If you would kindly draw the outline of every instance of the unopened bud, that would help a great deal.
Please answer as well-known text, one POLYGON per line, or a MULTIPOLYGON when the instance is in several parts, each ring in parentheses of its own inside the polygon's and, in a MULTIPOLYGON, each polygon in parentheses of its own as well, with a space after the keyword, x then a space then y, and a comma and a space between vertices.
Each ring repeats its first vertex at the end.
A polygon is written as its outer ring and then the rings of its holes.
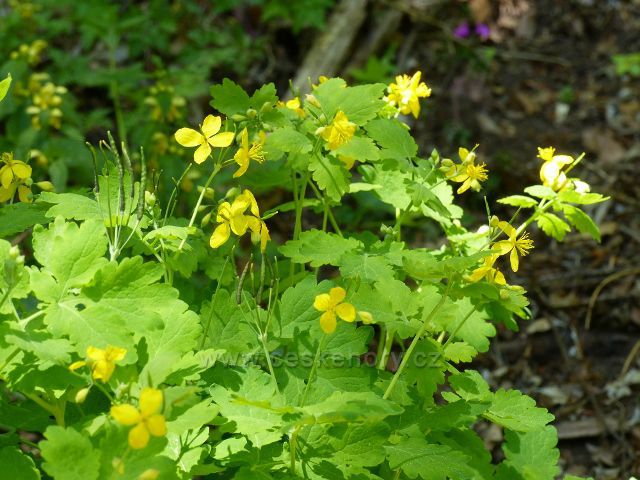
POLYGON ((246 111, 246 116, 250 119, 256 118, 257 112, 255 109, 251 108, 246 111))
POLYGON ((50 192, 54 190, 54 185, 49 181, 41 181, 34 184, 37 186, 43 191, 48 192, 50 192))
POLYGON ((226 199, 233 198, 238 195, 240 194, 240 189, 236 187, 232 187, 234 188, 229 189, 226 194, 224 198, 226 199))
POLYGON ((272 103, 270 102, 265 102, 262 106, 260 110, 261 113, 265 113, 270 111, 273 107, 272 103))
POLYGON ((15 246, 11 246, 9 250, 9 256, 15 260, 16 259, 20 256, 20 251, 18 247, 14 245, 15 246))
POLYGON ((203 227, 207 226, 210 223, 211 219, 211 212, 210 212, 207 214, 202 218, 201 225, 203 227))
POLYGON ((145 204, 152 208, 155 206, 156 201, 156 197, 154 193, 147 191, 145 191, 145 204))
POLYGON ((235 114, 230 117, 234 122, 241 122, 246 120, 248 118, 244 115, 239 114, 235 114))
POLYGON ((80 404, 84 403, 88 394, 90 389, 88 388, 82 388, 76 393, 75 398, 75 403, 80 404))
POLYGON ((509 293, 507 290, 507 289, 502 288, 501 290, 500 288, 499 295, 501 300, 507 300, 509 297, 509 293))
POLYGON ((311 105, 317 108, 320 108, 321 106, 319 102, 315 96, 311 94, 307 94, 305 98, 306 102, 307 102, 311 105))

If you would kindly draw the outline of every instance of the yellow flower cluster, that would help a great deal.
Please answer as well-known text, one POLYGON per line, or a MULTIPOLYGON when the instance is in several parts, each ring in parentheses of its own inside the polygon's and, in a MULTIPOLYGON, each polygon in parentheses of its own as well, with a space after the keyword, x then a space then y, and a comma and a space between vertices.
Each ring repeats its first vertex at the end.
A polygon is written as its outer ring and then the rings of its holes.
POLYGON ((35 65, 41 61, 41 55, 44 50, 47 46, 47 42, 40 39, 38 39, 30 44, 23 44, 19 46, 17 50, 13 51, 10 56, 13 60, 23 58, 27 61, 29 65, 35 65))
POLYGON ((115 370, 116 362, 120 361, 125 358, 126 353, 125 349, 109 345, 105 349, 89 346, 86 351, 86 356, 88 360, 78 361, 70 365, 69 369, 73 371, 88 365, 91 370, 93 380, 100 380, 104 383, 107 383, 115 370))
POLYGON ((185 98, 174 94, 174 87, 159 82, 151 87, 149 91, 150 95, 144 99, 144 104, 150 107, 151 110, 150 115, 151 119, 158 122, 173 122, 182 118, 184 114, 183 110, 186 104, 185 98))
POLYGON ((421 82, 421 72, 417 70, 411 78, 405 74, 396 76, 395 83, 390 83, 387 89, 388 94, 384 99, 390 106, 396 109, 398 113, 405 115, 412 114, 416 119, 420 112, 420 104, 419 99, 431 96, 431 89, 423 82, 421 82))
POLYGON ((141 449, 147 446, 151 435, 158 437, 166 435, 167 431, 165 419, 161 413, 163 401, 163 394, 160 390, 148 387, 141 390, 138 407, 131 404, 125 404, 113 405, 110 410, 111 417, 124 426, 133 426, 128 435, 128 442, 131 448, 136 449, 141 449))
POLYGON ((344 112, 340 110, 335 115, 332 121, 328 126, 320 128, 317 133, 327 142, 327 148, 330 150, 335 150, 344 144, 350 141, 354 134, 356 129, 356 124, 349 121, 344 112))
POLYGON ((259 209, 254 196, 250 191, 245 189, 232 203, 224 202, 219 205, 217 212, 216 221, 218 225, 215 229, 210 239, 210 247, 217 248, 226 243, 230 236, 231 232, 238 236, 243 236, 248 230, 260 238, 260 248, 263 253, 265 251, 267 243, 270 238, 268 229, 264 221, 261 220, 259 209))
POLYGON ((475 148, 470 151, 464 147, 460 147, 458 153, 462 163, 456 164, 451 159, 443 159, 441 167, 446 177, 451 180, 462 184, 457 191, 458 194, 462 194, 470 188, 475 191, 479 191, 481 187, 481 183, 487 180, 488 176, 488 172, 484 163, 478 164, 475 163, 476 157, 475 148))
POLYGON ((555 148, 551 147, 542 148, 538 147, 538 157, 544 161, 540 169, 540 177, 543 185, 553 189, 555 191, 570 189, 583 193, 589 192, 591 186, 577 178, 568 178, 566 174, 568 168, 577 161, 571 156, 567 155, 555 155, 555 148))
POLYGON ((8 3, 9 7, 19 15, 23 20, 27 20, 31 19, 36 11, 40 10, 41 7, 39 5, 35 5, 34 3, 23 0, 9 0, 8 3))
POLYGON ((32 194, 31 189, 32 181, 31 176, 32 172, 32 168, 23 161, 14 159, 12 153, 3 153, 1 157, 1 161, 4 165, 0 167, 0 202, 5 202, 14 198, 16 191, 18 192, 18 197, 21 202, 30 203, 32 194))
MULTIPOLYGON (((316 296, 313 305, 316 310, 323 312, 320 318, 320 326, 324 333, 331 334, 336 330, 338 317, 344 321, 351 323, 355 321, 356 317, 356 308, 351 304, 344 301, 346 297, 346 291, 341 287, 334 287, 327 293, 320 294, 316 296)), ((357 313, 363 323, 368 324, 373 323, 373 317, 369 312, 363 311, 358 311, 357 313)))
POLYGON ((31 99, 31 104, 26 111, 31 117, 31 121, 34 128, 41 129, 43 118, 51 126, 57 129, 61 129, 61 121, 63 114, 60 108, 62 101, 62 97, 68 90, 62 86, 57 86, 49 80, 49 75, 45 73, 37 73, 31 75, 29 82, 28 89, 31 99))
POLYGON ((203 163, 209 156, 213 147, 219 148, 228 147, 233 142, 234 136, 233 132, 220 132, 222 124, 222 120, 220 116, 208 115, 199 127, 199 131, 189 128, 182 128, 175 132, 175 140, 181 145, 185 147, 199 147, 195 150, 194 157, 194 161, 198 164, 203 163))

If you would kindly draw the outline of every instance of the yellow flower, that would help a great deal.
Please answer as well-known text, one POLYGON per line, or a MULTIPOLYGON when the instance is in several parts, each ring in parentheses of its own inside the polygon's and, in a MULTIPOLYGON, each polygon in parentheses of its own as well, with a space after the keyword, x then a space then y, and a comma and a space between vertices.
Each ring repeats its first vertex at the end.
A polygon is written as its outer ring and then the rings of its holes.
POLYGON ((247 171, 251 159, 259 163, 264 163, 263 146, 266 137, 265 133, 261 131, 259 134, 260 140, 249 145, 248 132, 247 128, 244 128, 241 134, 241 146, 235 154, 234 159, 240 167, 233 175, 234 178, 241 176, 247 171))
POLYGON ((405 115, 410 113, 416 118, 418 117, 420 110, 419 98, 425 98, 431 96, 431 90, 424 82, 420 82, 421 76, 421 72, 417 70, 411 78, 407 74, 396 76, 396 81, 388 86, 388 94, 385 100, 392 106, 398 109, 399 112, 405 115))
POLYGON ((73 371, 86 365, 91 366, 92 375, 93 379, 100 380, 104 383, 107 383, 111 377, 115 369, 115 363, 124 359, 126 353, 125 349, 108 345, 104 350, 91 346, 87 347, 86 355, 89 360, 75 362, 68 368, 73 371))
POLYGON ((161 391, 156 389, 147 387, 141 390, 138 408, 130 404, 113 405, 110 410, 110 415, 119 423, 126 426, 136 425, 129 431, 128 438, 128 442, 132 449, 141 449, 147 446, 151 435, 159 437, 164 436, 167 431, 164 417, 160 412, 163 401, 163 395, 161 391))
POLYGON ((219 224, 214 231, 210 239, 210 247, 217 248, 225 243, 229 239, 231 232, 239 236, 244 235, 248 229, 254 233, 260 235, 261 250, 264 251, 267 243, 270 238, 268 230, 265 223, 261 220, 258 206, 254 196, 249 190, 244 190, 244 192, 236 198, 232 204, 228 202, 223 202, 218 208, 216 219, 219 224), (247 208, 249 212, 247 215, 247 208))
POLYGON ((529 237, 528 233, 525 232, 517 239, 517 230, 505 221, 499 221, 497 224, 500 229, 508 236, 508 239, 494 243, 492 247, 493 250, 498 250, 498 255, 502 255, 510 253, 510 261, 511 267, 514 272, 517 272, 519 265, 519 261, 518 254, 524 256, 528 254, 529 250, 533 248, 533 242, 529 237))
POLYGON ((351 170, 355 164, 357 158, 343 155, 338 155, 338 158, 344 165, 348 170, 351 170))
POLYGON ((219 147, 217 148, 228 147, 233 142, 234 136, 233 132, 223 132, 219 133, 222 123, 222 119, 218 116, 208 115, 200 126, 200 131, 188 128, 182 128, 175 132, 175 140, 181 145, 185 147, 198 147, 194 154, 194 160, 197 164, 201 164, 207 159, 211 152, 211 147, 219 147))
POLYGON ((12 153, 6 153, 2 155, 2 161, 5 165, 0 168, 0 185, 7 190, 12 183, 30 178, 32 173, 32 168, 24 162, 19 160, 15 160, 12 153))
POLYGON ((543 185, 551 188, 556 191, 566 186, 567 182, 566 174, 562 171, 564 167, 573 163, 574 162, 574 158, 568 155, 555 155, 555 148, 551 147, 542 148, 538 147, 538 157, 544 161, 540 170, 540 177, 543 183, 543 185))
POLYGON ((17 189, 19 200, 24 203, 32 203, 32 192, 30 186, 24 184, 25 181, 20 181, 16 183, 13 183, 7 188, 0 186, 0 203, 13 199, 17 189))
POLYGON ((320 318, 320 326, 325 333, 330 334, 335 331, 337 322, 336 315, 346 322, 353 322, 356 317, 356 311, 353 305, 343 301, 346 296, 346 291, 340 287, 335 287, 330 290, 329 294, 324 293, 316 296, 313 305, 316 310, 324 312, 320 318))
POLYGON ((284 107, 291 110, 295 111, 297 115, 301 118, 305 117, 305 112, 301 107, 301 103, 299 97, 296 97, 292 99, 285 102, 278 102, 277 107, 284 107))
POLYGON ((492 255, 485 258, 482 265, 465 278, 471 282, 476 282, 484 278, 490 283, 494 283, 500 285, 506 285, 506 281, 504 275, 499 270, 494 267, 494 264, 498 257, 498 255, 492 255))
POLYGON ((488 172, 484 163, 475 165, 476 153, 472 150, 470 151, 464 147, 460 147, 458 153, 461 160, 461 164, 455 164, 449 159, 443 159, 442 166, 446 177, 453 181, 458 182, 462 184, 457 191, 458 194, 462 194, 470 188, 475 191, 479 191, 481 187, 481 182, 487 180, 488 176, 488 172))
POLYGON ((331 124, 321 130, 321 135, 327 142, 327 147, 331 150, 335 150, 352 139, 356 129, 356 124, 350 122, 345 114, 340 110, 335 115, 331 124))

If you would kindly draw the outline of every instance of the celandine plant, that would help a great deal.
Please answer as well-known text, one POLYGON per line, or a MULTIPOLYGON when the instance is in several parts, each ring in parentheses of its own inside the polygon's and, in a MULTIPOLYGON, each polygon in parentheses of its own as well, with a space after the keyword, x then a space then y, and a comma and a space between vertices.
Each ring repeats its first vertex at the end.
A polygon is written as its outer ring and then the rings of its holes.
POLYGON ((553 416, 517 389, 492 391, 481 374, 465 365, 488 348, 498 323, 517 330, 516 320, 528 318, 524 288, 508 284, 501 268, 516 271, 533 246, 527 229, 533 224, 560 241, 572 227, 599 240, 598 228, 581 207, 606 200, 571 173, 583 158, 559 155, 550 147, 539 149, 541 183, 497 202, 515 207, 511 219, 488 215, 487 225, 474 232, 462 226, 455 196, 480 190, 489 173, 472 149, 459 148, 457 160, 441 159, 436 150, 424 159, 400 115, 420 115, 420 99, 431 94, 418 73, 396 77, 395 83, 350 87, 340 78, 322 79, 305 98, 280 102, 271 83, 250 95, 229 79, 211 88, 213 111, 198 124, 178 129, 174 138, 191 160, 167 202, 161 202, 141 152, 131 155, 112 140, 91 150, 98 174, 92 194, 42 192, 28 205, 19 191, 31 174, 27 164, 6 156, 0 174, 9 220, 2 235, 18 232, 32 224, 33 264, 12 244, 0 239, 0 376, 2 383, 0 463, 20 479, 40 478, 42 472, 56 479, 178 478, 281 479, 553 479, 559 472, 553 416), (375 232, 352 232, 340 209, 350 195, 373 203, 386 224, 375 232), (206 179, 189 219, 174 216, 181 180, 198 169, 206 179), (403 233, 428 222, 440 228, 447 241, 439 248, 414 248, 403 241, 403 233), (501 454, 494 459, 473 427, 487 421, 505 430, 501 454), (292 218, 291 239, 273 240, 275 217, 292 218), (261 203, 268 194, 285 202, 267 210, 261 203))

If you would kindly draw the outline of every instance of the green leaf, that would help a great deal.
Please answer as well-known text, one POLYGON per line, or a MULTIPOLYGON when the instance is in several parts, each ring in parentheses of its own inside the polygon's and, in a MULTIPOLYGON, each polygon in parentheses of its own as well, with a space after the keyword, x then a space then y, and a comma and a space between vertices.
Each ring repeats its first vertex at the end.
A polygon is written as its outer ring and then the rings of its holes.
POLYGON ((445 478, 471 478, 474 472, 466 465, 467 456, 444 445, 430 444, 422 438, 408 438, 397 444, 385 446, 389 461, 389 466, 392 470, 401 469, 410 479, 421 478, 425 480, 441 480, 445 478))
POLYGON ((325 293, 329 290, 330 286, 329 282, 316 283, 315 276, 309 275, 299 282, 293 287, 286 289, 282 295, 277 309, 275 319, 272 323, 272 327, 276 336, 282 339, 293 339, 302 332, 309 330, 309 323, 313 321, 317 321, 319 317, 319 312, 313 307, 313 303, 317 295, 321 293, 325 293))
POLYGON ((588 234, 597 241, 600 242, 601 238, 599 228, 591 218, 579 208, 569 205, 563 205, 563 212, 568 221, 580 232, 588 234))
POLYGON ((508 431, 505 434, 505 442, 502 447, 506 458, 498 467, 495 475, 496 480, 546 480, 554 478, 560 471, 558 466, 559 452, 557 448, 557 432, 551 425, 540 429, 524 433, 508 431))
POLYGON ((514 431, 527 432, 541 429, 555 418, 550 413, 544 408, 536 407, 535 400, 523 394, 517 390, 506 390, 500 389, 495 393, 490 407, 484 416, 492 422, 514 431))
POLYGON ((213 98, 210 105, 224 115, 229 116, 236 114, 245 114, 250 106, 250 98, 244 89, 229 79, 225 78, 221 84, 216 84, 211 87, 210 92, 213 98))
POLYGON ((386 158, 403 159, 415 157, 418 151, 417 145, 405 125, 399 121, 394 119, 376 119, 368 123, 365 128, 370 137, 379 144, 382 149, 380 154, 381 158, 386 158))
POLYGON ((492 323, 488 322, 488 315, 483 311, 479 311, 476 306, 472 304, 468 298, 464 298, 456 302, 458 309, 457 319, 446 324, 446 329, 454 338, 462 340, 471 346, 479 352, 486 352, 489 347, 489 338, 496 335, 496 330, 492 323))
POLYGON ((346 143, 333 152, 338 155, 342 155, 354 158, 361 162, 370 161, 375 161, 379 159, 379 150, 370 138, 357 136, 354 136, 346 143))
POLYGON ((351 175, 342 162, 332 157, 323 157, 316 155, 311 158, 309 165, 309 169, 312 173, 312 177, 316 182, 321 190, 325 192, 328 197, 335 202, 339 202, 343 195, 349 191, 349 180, 351 175))
POLYGON ((313 267, 319 267, 323 265, 330 265, 339 266, 339 258, 346 253, 363 247, 361 242, 352 238, 344 238, 332 233, 324 232, 320 230, 313 229, 301 233, 298 240, 290 240, 278 249, 284 256, 289 258, 296 263, 309 263, 313 267))
POLYGON ((335 78, 327 81, 317 87, 314 91, 314 95, 321 105, 323 111, 328 118, 332 119, 338 111, 342 111, 347 116, 348 120, 359 125, 363 125, 376 116, 385 103, 382 98, 386 85, 380 83, 363 85, 352 87, 345 87, 343 79, 335 78))
POLYGON ((453 342, 445 347, 444 354, 446 359, 455 363, 466 362, 470 362, 478 353, 475 349, 465 342, 453 342))
POLYGON ((394 162, 380 162, 373 165, 363 165, 360 167, 367 182, 374 185, 381 186, 375 190, 375 194, 384 202, 400 210, 406 210, 411 203, 412 197, 407 191, 406 182, 411 180, 411 175, 399 170, 394 162))
POLYGON ((349 252, 342 256, 339 261, 341 274, 345 277, 350 278, 357 278, 369 282, 382 281, 388 278, 394 278, 394 271, 386 258, 380 255, 374 255, 367 253, 363 253, 349 252))
POLYGON ((527 193, 535 197, 545 199, 549 199, 553 198, 557 196, 556 192, 552 189, 546 186, 540 185, 534 185, 524 189, 525 193, 527 193))
POLYGON ((388 400, 383 400, 380 396, 373 392, 348 392, 336 391, 323 401, 305 406, 301 410, 306 416, 314 418, 316 423, 336 423, 341 421, 352 422, 365 422, 380 421, 389 416, 398 415, 402 413, 403 409, 399 406, 388 400))
POLYGON ((278 101, 276 90, 274 83, 268 83, 255 90, 249 101, 249 106, 254 109, 258 111, 262 108, 265 103, 274 104, 278 101))
POLYGON ((596 193, 581 193, 574 190, 563 190, 558 194, 558 198, 563 202, 567 202, 571 203, 588 205, 602 202, 607 200, 611 197, 605 197, 600 194, 596 193))
POLYGON ((69 289, 80 287, 89 283, 96 271, 106 264, 107 260, 103 257, 107 248, 107 242, 104 226, 97 221, 86 221, 79 226, 74 223, 66 223, 62 217, 58 217, 47 229, 38 224, 34 229, 33 235, 34 255, 36 259, 44 268, 40 271, 32 269, 32 284, 38 298, 48 301, 62 298, 69 289), (34 275, 37 279, 34 284, 34 275))
POLYGON ((520 195, 512 195, 498 200, 498 203, 504 204, 517 207, 526 208, 532 208, 538 205, 538 201, 526 196, 520 195))
POLYGON ((7 77, 1 81, 0 82, 0 101, 2 101, 5 97, 10 87, 12 79, 11 74, 7 74, 7 77))
POLYGON ((41 476, 32 458, 19 450, 17 447, 12 447, 8 446, 0 449, 0 465, 2 465, 2 474, 6 479, 23 480, 39 480, 41 476))
POLYGON ((46 216, 50 218, 55 218, 61 216, 68 220, 80 220, 101 219, 101 211, 97 202, 93 199, 86 196, 73 193, 63 193, 59 194, 50 192, 44 192, 40 194, 38 203, 53 204, 46 212, 46 216))
POLYGON ((72 428, 65 428, 57 426, 50 426, 45 432, 46 440, 40 442, 39 447, 45 462, 43 466, 44 471, 52 477, 67 480, 94 480, 98 478, 100 463, 100 450, 94 448, 87 435, 83 434, 72 428))
POLYGON ((45 215, 46 207, 37 203, 26 203, 20 202, 15 204, 0 206, 0 238, 2 238, 19 233, 35 225, 48 223, 49 219, 45 215))
POLYGON ((307 153, 311 151, 313 147, 311 140, 307 136, 292 128, 288 127, 278 129, 268 135, 264 147, 265 154, 270 158, 276 159, 278 156, 275 152, 287 152, 296 154, 307 153))
POLYGON ((562 241, 566 235, 571 229, 569 225, 554 214, 546 212, 536 216, 536 221, 538 225, 547 235, 552 237, 559 241, 562 241))

